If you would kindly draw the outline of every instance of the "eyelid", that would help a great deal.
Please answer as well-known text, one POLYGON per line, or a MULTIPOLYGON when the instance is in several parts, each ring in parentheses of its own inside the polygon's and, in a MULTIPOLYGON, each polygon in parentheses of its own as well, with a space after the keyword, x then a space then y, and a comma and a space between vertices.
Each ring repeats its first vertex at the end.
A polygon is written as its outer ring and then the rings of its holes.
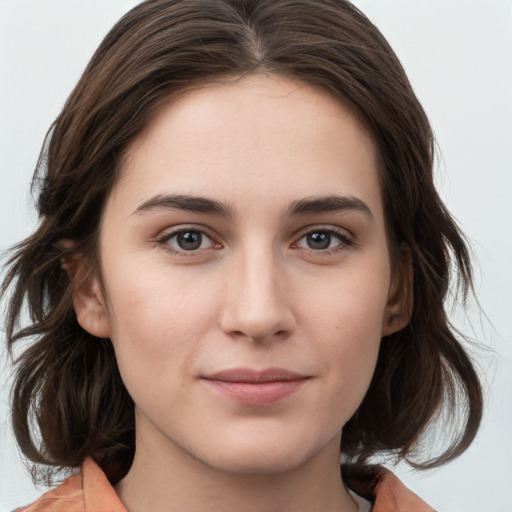
MULTIPOLYGON (((154 238, 154 242, 161 248, 166 251, 179 256, 191 257, 203 255, 205 251, 222 249, 224 247, 223 243, 219 241, 220 237, 209 228, 203 225, 191 224, 182 224, 170 227, 165 230, 154 238), (188 251, 176 248, 168 244, 168 241, 179 234, 188 231, 196 231, 209 238, 214 246, 206 248, 188 251)), ((342 250, 347 249, 355 244, 354 236, 348 229, 337 226, 319 224, 306 226, 297 231, 293 238, 292 248, 307 251, 317 256, 330 254, 342 250), (328 233, 337 238, 341 242, 334 247, 323 249, 314 249, 305 247, 301 247, 297 244, 307 235, 316 232, 323 232, 328 233)))
POLYGON ((154 240, 161 249, 176 255, 188 257, 200 256, 205 251, 213 249, 219 250, 218 249, 222 248, 222 243, 218 242, 219 237, 208 228, 206 226, 190 224, 183 224, 169 228, 155 238, 154 240), (188 251, 173 247, 168 242, 179 234, 190 231, 197 232, 210 239, 214 247, 212 247, 188 251))
POLYGON ((292 247, 309 251, 318 255, 322 254, 326 255, 331 252, 335 252, 353 246, 355 243, 354 236, 349 230, 335 226, 329 225, 310 225, 300 230, 294 238, 295 240, 292 247), (331 234, 340 240, 340 243, 334 247, 325 249, 314 249, 306 247, 299 247, 298 245, 299 241, 303 239, 306 235, 316 232, 322 232, 331 234))

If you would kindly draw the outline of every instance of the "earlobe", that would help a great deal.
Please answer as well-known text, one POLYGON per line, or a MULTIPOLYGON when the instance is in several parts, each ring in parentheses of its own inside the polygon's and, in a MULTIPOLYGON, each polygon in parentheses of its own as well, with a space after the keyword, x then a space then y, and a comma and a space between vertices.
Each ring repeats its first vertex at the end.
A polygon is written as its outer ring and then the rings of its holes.
POLYGON ((98 274, 92 270, 90 264, 83 255, 75 253, 70 255, 64 256, 61 260, 61 264, 68 276, 72 284, 73 290, 73 303, 78 322, 82 328, 94 336, 104 338, 110 338, 110 322, 105 300, 98 274))
POLYGON ((413 268, 410 247, 405 243, 400 244, 400 261, 396 269, 391 283, 387 306, 383 319, 382 332, 382 336, 386 336, 397 332, 405 327, 409 322, 412 315, 413 307, 413 268))

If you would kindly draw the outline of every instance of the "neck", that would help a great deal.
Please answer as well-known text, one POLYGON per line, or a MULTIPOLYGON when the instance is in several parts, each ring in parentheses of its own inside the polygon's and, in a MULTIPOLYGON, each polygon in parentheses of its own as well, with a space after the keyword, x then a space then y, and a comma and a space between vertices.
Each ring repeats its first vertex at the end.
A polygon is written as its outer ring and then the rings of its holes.
POLYGON ((186 512, 198 510, 205 512, 217 512, 221 510, 243 510, 247 512, 308 512, 312 510, 321 510, 327 512, 357 512, 357 506, 350 496, 341 479, 338 450, 340 437, 336 437, 322 451, 300 465, 289 470, 270 473, 242 474, 225 472, 204 464, 173 444, 164 451, 139 440, 133 464, 127 476, 116 486, 116 490, 128 512, 141 512, 149 509, 155 512, 186 512))

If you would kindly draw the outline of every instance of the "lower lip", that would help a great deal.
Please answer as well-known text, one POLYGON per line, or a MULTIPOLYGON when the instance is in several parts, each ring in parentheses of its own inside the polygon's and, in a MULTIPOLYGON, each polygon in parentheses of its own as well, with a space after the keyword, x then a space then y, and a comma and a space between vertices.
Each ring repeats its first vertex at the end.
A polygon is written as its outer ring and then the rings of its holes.
POLYGON ((208 384, 224 395, 237 401, 249 405, 258 405, 260 406, 273 404, 283 400, 300 389, 307 379, 306 378, 294 380, 251 383, 226 381, 205 379, 208 384))

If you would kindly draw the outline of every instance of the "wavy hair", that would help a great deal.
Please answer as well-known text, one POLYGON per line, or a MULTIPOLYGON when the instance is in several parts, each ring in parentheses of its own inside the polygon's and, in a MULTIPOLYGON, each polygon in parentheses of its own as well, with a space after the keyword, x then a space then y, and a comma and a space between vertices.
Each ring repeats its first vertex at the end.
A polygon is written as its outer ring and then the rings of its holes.
POLYGON ((12 250, 2 291, 9 296, 6 328, 9 350, 21 340, 30 338, 30 344, 17 358, 12 397, 13 424, 17 442, 27 458, 50 469, 76 467, 91 455, 114 483, 124 476, 130 467, 134 451, 134 405, 121 380, 110 340, 95 338, 78 325, 72 303, 72 285, 60 263, 71 251, 59 241, 73 240, 73 249, 97 262, 98 229, 104 203, 119 176, 125 150, 165 102, 183 90, 222 78, 264 73, 284 76, 328 90, 354 111, 374 138, 380 161, 380 177, 390 244, 397 252, 401 244, 408 244, 413 270, 413 308, 410 322, 403 330, 382 339, 376 371, 365 399, 343 430, 341 451, 351 460, 364 462, 377 453, 390 453, 420 468, 441 465, 462 453, 473 440, 482 416, 482 391, 476 371, 446 313, 445 300, 450 286, 457 284, 463 300, 472 286, 471 263, 465 238, 437 194, 433 181, 434 140, 430 124, 395 54, 377 28, 355 6, 344 0, 146 0, 127 13, 105 37, 48 133, 35 171, 33 186, 38 195, 39 224, 35 232, 12 250), (435 457, 417 460, 421 437, 446 405, 458 407, 460 419, 447 448, 435 457), (31 321, 21 320, 25 305, 31 321))

